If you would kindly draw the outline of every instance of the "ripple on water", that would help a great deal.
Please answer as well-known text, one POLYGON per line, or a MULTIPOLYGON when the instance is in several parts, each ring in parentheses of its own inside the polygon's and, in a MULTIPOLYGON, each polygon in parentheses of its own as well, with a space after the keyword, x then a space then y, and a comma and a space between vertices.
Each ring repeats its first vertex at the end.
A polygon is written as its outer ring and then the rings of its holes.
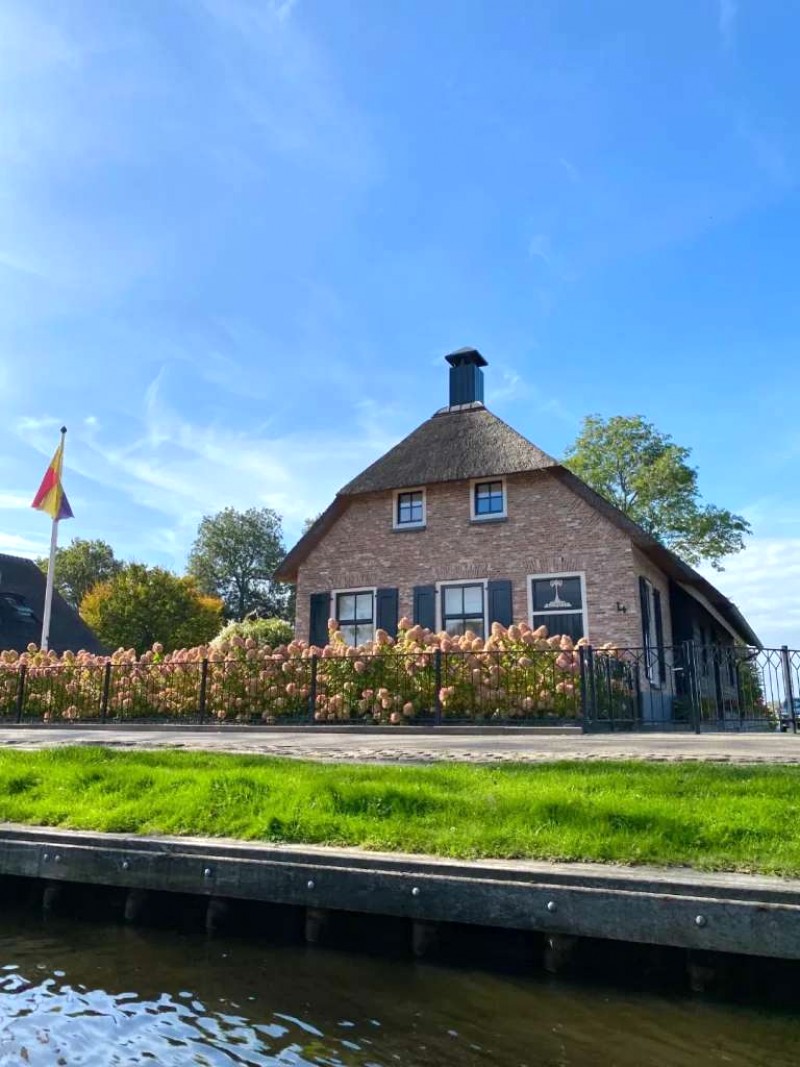
POLYGON ((728 1067, 788 1067, 800 1062, 800 1020, 789 1015, 558 984, 544 980, 492 975, 347 954, 131 929, 110 924, 47 921, 22 913, 0 917, 0 1066, 57 1067, 124 1065, 323 1065, 327 1067, 438 1067, 449 1063, 461 1067, 693 1067, 722 1064, 728 1067))

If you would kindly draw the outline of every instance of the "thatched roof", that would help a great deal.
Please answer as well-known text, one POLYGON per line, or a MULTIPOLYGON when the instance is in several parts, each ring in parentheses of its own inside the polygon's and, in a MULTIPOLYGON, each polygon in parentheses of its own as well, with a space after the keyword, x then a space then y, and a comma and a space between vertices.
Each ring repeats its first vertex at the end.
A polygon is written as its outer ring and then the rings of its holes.
POLYGON ((348 496, 368 492, 539 470, 557 465, 556 461, 478 403, 454 408, 445 408, 430 418, 339 491, 341 495, 348 496))
MULTIPOLYGON (((45 575, 33 561, 0 553, 0 650, 24 651, 29 643, 40 644, 46 581, 45 575)), ((49 647, 58 652, 84 650, 98 654, 106 651, 94 634, 78 615, 58 593, 54 590, 51 617, 49 647)))

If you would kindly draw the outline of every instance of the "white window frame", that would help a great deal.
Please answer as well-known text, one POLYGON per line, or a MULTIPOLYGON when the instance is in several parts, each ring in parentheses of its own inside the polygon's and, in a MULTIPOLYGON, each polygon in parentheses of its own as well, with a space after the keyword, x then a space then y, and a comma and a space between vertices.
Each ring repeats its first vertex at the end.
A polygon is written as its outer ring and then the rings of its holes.
POLYGON ((489 522, 507 518, 508 508, 508 490, 506 476, 488 476, 470 480, 470 517, 472 522, 489 522), (495 512, 484 514, 476 513, 476 486, 495 482, 500 482, 502 486, 503 502, 503 508, 501 512, 495 512))
POLYGON ((371 593, 373 601, 372 621, 373 631, 372 641, 374 640, 377 624, 376 612, 377 606, 377 587, 359 586, 357 587, 337 589, 332 591, 330 600, 329 611, 329 618, 335 619, 338 626, 339 622, 337 611, 337 600, 340 595, 371 593))
POLYGON ((481 585, 483 589, 483 618, 484 640, 490 637, 488 617, 488 578, 463 578, 436 582, 436 610, 437 632, 444 631, 444 594, 443 590, 447 587, 473 585, 481 585))
MULTIPOLYGON (((534 618, 533 589, 532 584, 534 580, 546 580, 560 578, 573 578, 578 577, 580 581, 582 606, 581 610, 583 627, 583 637, 589 641, 588 608, 586 590, 586 577, 584 571, 571 570, 571 571, 536 573, 527 575, 527 593, 528 615, 531 626, 536 629, 534 618)), ((577 614, 577 612, 564 612, 564 614, 577 614)), ((560 614, 556 611, 549 614, 560 614)))
POLYGON ((425 487, 421 486, 405 488, 393 491, 392 506, 393 510, 392 515, 392 525, 394 530, 423 529, 427 524, 427 496, 425 487), (411 493, 422 493, 422 519, 418 522, 402 523, 398 522, 399 496, 411 493))

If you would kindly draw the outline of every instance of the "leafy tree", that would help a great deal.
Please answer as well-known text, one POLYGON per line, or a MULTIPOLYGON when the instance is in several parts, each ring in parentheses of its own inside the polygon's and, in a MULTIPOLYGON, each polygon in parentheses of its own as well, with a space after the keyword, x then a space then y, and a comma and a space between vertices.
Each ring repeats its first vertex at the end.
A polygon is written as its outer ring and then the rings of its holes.
MULTIPOLYGON (((107 581, 119 572, 123 566, 122 562, 116 559, 112 547, 102 540, 88 540, 76 538, 68 546, 56 549, 54 586, 69 604, 77 610, 85 596, 97 583, 107 581)), ((38 566, 46 573, 48 566, 48 558, 41 558, 36 561, 38 566)))
POLYGON ((743 517, 728 510, 702 503, 697 483, 697 470, 689 465, 690 450, 674 443, 669 435, 661 433, 641 416, 615 416, 605 420, 596 415, 585 418, 579 436, 567 451, 565 462, 572 471, 637 523, 690 564, 706 560, 717 570, 721 570, 721 557, 743 550, 745 536, 750 533, 750 525, 743 517))
POLYGON ((81 602, 81 615, 103 643, 111 648, 133 648, 140 654, 157 642, 162 643, 166 651, 207 643, 217 634, 222 624, 222 601, 202 595, 191 577, 179 577, 161 568, 132 563, 126 565, 110 580, 94 586, 81 602))
POLYGON ((200 591, 223 599, 226 617, 240 620, 252 612, 269 617, 286 617, 287 593, 285 588, 272 581, 272 574, 285 554, 280 516, 270 508, 253 508, 240 512, 232 508, 227 508, 213 516, 206 516, 201 521, 196 539, 190 553, 188 571, 196 580, 200 591))

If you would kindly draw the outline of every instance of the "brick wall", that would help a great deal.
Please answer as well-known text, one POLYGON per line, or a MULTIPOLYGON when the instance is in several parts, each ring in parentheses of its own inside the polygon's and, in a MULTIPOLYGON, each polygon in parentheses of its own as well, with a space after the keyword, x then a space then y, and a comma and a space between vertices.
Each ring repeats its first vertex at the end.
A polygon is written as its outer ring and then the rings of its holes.
POLYGON ((667 579, 634 549, 628 537, 547 471, 510 476, 507 480, 507 520, 470 523, 469 482, 437 484, 427 488, 427 528, 395 532, 392 527, 393 494, 389 491, 356 497, 298 570, 296 634, 309 638, 309 596, 314 592, 387 586, 399 588, 400 614, 412 617, 413 586, 471 578, 512 580, 514 620, 529 620, 527 575, 574 571, 585 573, 590 642, 597 645, 610 641, 625 645, 642 645, 638 576, 645 573, 663 593, 665 641, 671 633, 667 579), (617 601, 626 607, 626 613, 617 611, 617 601))

